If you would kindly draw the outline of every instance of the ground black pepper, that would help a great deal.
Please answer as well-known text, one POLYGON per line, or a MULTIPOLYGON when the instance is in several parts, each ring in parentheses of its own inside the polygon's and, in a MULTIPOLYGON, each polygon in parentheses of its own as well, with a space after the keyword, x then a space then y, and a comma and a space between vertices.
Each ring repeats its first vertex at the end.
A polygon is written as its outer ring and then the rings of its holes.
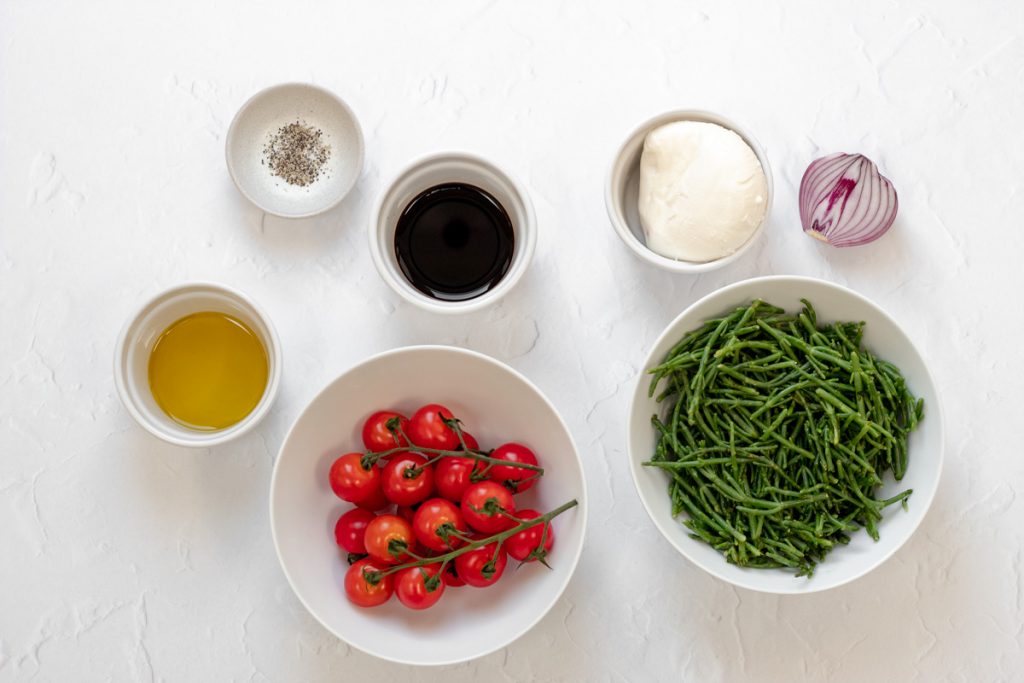
POLYGON ((304 187, 313 183, 325 173, 325 167, 331 153, 330 146, 324 143, 322 131, 297 120, 279 128, 275 133, 271 134, 263 150, 263 163, 268 166, 272 174, 292 185, 304 187))

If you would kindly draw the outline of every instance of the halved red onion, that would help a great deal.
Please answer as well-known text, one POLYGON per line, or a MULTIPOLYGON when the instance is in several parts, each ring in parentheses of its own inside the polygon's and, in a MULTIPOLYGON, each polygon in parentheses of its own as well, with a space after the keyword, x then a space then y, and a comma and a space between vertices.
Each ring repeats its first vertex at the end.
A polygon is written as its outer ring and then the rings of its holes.
POLYGON ((801 181, 799 192, 800 216, 804 232, 815 238, 837 247, 857 246, 871 242, 882 236, 893 224, 898 208, 897 194, 890 181, 880 173, 875 163, 863 155, 836 153, 816 160, 809 165, 801 181))

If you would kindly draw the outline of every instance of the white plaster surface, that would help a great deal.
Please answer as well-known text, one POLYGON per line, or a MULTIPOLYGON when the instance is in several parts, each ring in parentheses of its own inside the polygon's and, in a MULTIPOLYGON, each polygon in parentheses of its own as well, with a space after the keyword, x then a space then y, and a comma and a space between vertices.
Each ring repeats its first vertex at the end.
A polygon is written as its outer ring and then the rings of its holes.
POLYGON ((0 15, 0 681, 443 681, 1024 680, 1024 468, 1021 408, 1024 269, 1024 5, 1015 1, 908 0, 843 3, 808 0, 581 2, 96 2, 5 0, 0 15), (533 631, 499 653, 449 669, 417 670, 375 660, 338 642, 305 614, 274 559, 266 501, 273 461, 288 425, 321 385, 373 352, 413 343, 452 343, 494 355, 532 378, 562 411, 584 455, 591 494, 591 523, 581 564, 565 596, 533 631), (824 594, 780 598, 733 589, 688 564, 654 531, 628 479, 624 451, 627 398, 644 354, 665 324, 699 296, 744 277, 775 273, 813 274, 850 286, 894 313, 930 360, 947 409, 947 467, 933 508, 915 537, 883 567, 857 582, 824 594), (284 385, 272 415, 249 437, 208 452, 163 445, 134 424, 115 396, 111 367, 114 337, 132 308, 160 289, 190 279, 219 279, 256 297, 278 325, 285 351, 284 385), (765 237, 748 258, 699 278, 658 272, 629 254, 608 225, 601 192, 614 148, 633 125, 663 110, 682 107, 714 109, 747 125, 765 145, 775 171, 776 202, 765 237), (497 307, 461 318, 437 317, 404 304, 380 281, 369 260, 364 225, 383 182, 415 155, 458 147, 489 155, 522 177, 532 194, 542 232, 535 262, 516 290, 497 307), (262 86, 303 79, 332 89, 352 104, 366 131, 368 163, 353 195, 324 217, 291 222, 263 215, 236 192, 224 168, 224 134, 236 107, 262 86), (832 151, 862 151, 880 163, 900 192, 900 215, 889 236, 867 247, 835 251, 802 235, 795 190, 809 160, 832 151))

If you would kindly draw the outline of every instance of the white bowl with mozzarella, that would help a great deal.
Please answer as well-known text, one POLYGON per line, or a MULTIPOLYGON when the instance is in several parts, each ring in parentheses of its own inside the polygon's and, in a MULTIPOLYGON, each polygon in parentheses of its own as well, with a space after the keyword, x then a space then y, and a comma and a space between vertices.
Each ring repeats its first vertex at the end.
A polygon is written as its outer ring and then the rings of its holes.
POLYGON ((670 271, 695 274, 712 270, 736 261, 751 249, 763 231, 771 212, 773 197, 772 175, 767 155, 754 137, 740 125, 715 113, 699 110, 674 110, 645 121, 631 132, 615 154, 606 179, 605 198, 609 218, 616 232, 629 249, 646 262, 670 271), (753 195, 752 209, 760 213, 751 220, 749 211, 738 211, 735 218, 746 223, 735 229, 716 220, 723 214, 715 208, 733 209, 736 198, 747 199, 746 195, 737 192, 737 176, 746 173, 742 167, 731 173, 728 165, 735 160, 742 161, 742 151, 730 134, 735 134, 753 154, 763 174, 753 195), (643 181, 641 168, 645 144, 652 133, 663 135, 665 126, 680 122, 714 124, 706 130, 713 134, 696 146, 692 139, 672 140, 670 135, 649 153, 643 181), (674 182, 676 187, 651 185, 656 175, 674 182), (692 159, 670 159, 671 155, 688 150, 696 150, 692 159), (681 234, 672 235, 673 223, 683 225, 681 234), (711 197, 706 194, 720 187, 723 195, 711 197), (696 194, 696 202, 685 196, 687 192, 696 194))

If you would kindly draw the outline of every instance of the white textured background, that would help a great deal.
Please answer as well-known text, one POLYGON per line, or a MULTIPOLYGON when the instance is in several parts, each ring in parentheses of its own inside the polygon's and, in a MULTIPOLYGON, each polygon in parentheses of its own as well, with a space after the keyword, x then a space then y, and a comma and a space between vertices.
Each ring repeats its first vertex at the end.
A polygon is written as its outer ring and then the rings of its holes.
POLYGON ((660 2, 100 2, 4 0, 0 13, 0 680, 364 680, 368 681, 625 680, 1024 680, 1024 597, 1022 381, 1024 206, 1024 7, 1015 0, 660 2), (272 550, 266 502, 273 459, 290 421, 324 383, 364 356, 392 347, 427 342, 463 345, 503 359, 533 379, 564 413, 584 456, 592 495, 591 523, 581 565, 565 596, 536 629, 500 653, 446 670, 413 670, 375 660, 336 641, 305 613, 286 584, 272 550), (866 578, 826 594, 779 598, 732 589, 684 562, 650 525, 628 480, 624 451, 627 397, 646 350, 665 324, 695 298, 746 276, 792 272, 828 278, 862 292, 896 315, 929 358, 944 398, 948 427, 947 466, 935 504, 919 532, 892 560, 866 578), (196 278, 221 280, 254 296, 276 321, 286 351, 283 390, 271 416, 250 437, 211 451, 191 451, 159 443, 134 424, 115 397, 110 365, 115 335, 133 307, 162 288, 196 278), (764 240, 740 263, 700 278, 659 273, 628 254, 605 219, 601 184, 612 152, 629 128, 659 111, 686 106, 715 109, 747 125, 766 147, 776 175, 776 205, 764 240), (457 319, 435 317, 400 302, 373 271, 364 236, 371 202, 387 178, 414 155, 454 146, 489 155, 521 176, 532 193, 542 231, 535 263, 517 289, 493 310, 457 319), (367 133, 367 164, 354 195, 325 217, 293 223, 261 215, 232 188, 223 159, 225 129, 238 106, 257 89, 285 80, 307 80, 332 89, 352 104, 367 133), (795 186, 812 157, 839 150, 864 152, 880 163, 900 191, 901 213, 890 235, 870 246, 841 251, 816 245, 798 229, 795 186))

